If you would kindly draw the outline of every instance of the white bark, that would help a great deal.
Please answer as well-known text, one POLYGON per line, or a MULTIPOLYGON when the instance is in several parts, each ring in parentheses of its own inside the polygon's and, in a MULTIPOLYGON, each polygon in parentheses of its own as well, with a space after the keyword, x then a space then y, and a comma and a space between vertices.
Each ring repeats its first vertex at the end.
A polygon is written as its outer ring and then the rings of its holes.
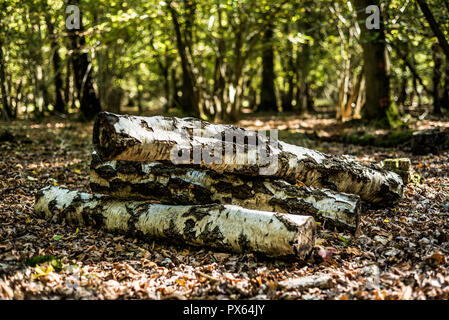
POLYGON ((167 204, 207 204, 216 203, 237 205, 245 208, 313 216, 316 220, 325 222, 327 226, 336 226, 355 231, 359 223, 361 202, 359 196, 340 193, 329 190, 319 190, 307 187, 300 187, 281 180, 272 180, 261 177, 238 176, 230 174, 218 174, 212 171, 155 162, 151 163, 124 161, 116 161, 102 162, 94 151, 92 158, 90 176, 90 184, 92 192, 106 194, 122 199, 151 200, 167 204))
POLYGON ((84 193, 51 186, 43 189, 38 192, 34 209, 36 214, 42 217, 58 221, 64 220, 69 224, 102 228, 110 232, 123 233, 144 238, 160 238, 179 243, 184 243, 197 246, 204 246, 237 252, 249 251, 277 257, 292 256, 303 258, 309 254, 314 244, 315 228, 315 220, 311 217, 251 210, 231 205, 220 205, 216 204, 197 206, 182 206, 155 204, 139 201, 123 201, 101 195, 84 193))
MULTIPOLYGON (((124 116, 107 113, 100 113, 95 121, 93 140, 95 148, 103 160, 121 160, 153 162, 158 161, 171 161, 176 153, 171 154, 172 148, 186 150, 211 150, 214 146, 221 145, 223 151, 228 147, 232 150, 245 149, 244 155, 233 151, 232 157, 221 163, 212 163, 200 158, 189 157, 187 163, 195 165, 221 173, 225 172, 253 176, 261 175, 261 169, 269 169, 270 162, 265 164, 250 162, 258 158, 258 148, 249 148, 249 142, 245 143, 243 139, 234 143, 213 138, 211 136, 220 136, 224 137, 226 133, 236 134, 240 137, 246 136, 256 138, 260 141, 269 141, 264 137, 233 126, 216 125, 190 118, 181 119, 177 118, 124 116), (250 159, 246 163, 241 159, 250 159)), ((340 192, 357 194, 364 200, 382 206, 396 205, 402 195, 403 183, 400 177, 395 173, 383 170, 376 165, 367 165, 346 156, 333 156, 302 147, 281 142, 267 145, 268 154, 277 159, 275 171, 271 172, 272 176, 294 183, 298 180, 309 186, 320 188, 327 188, 340 192)))

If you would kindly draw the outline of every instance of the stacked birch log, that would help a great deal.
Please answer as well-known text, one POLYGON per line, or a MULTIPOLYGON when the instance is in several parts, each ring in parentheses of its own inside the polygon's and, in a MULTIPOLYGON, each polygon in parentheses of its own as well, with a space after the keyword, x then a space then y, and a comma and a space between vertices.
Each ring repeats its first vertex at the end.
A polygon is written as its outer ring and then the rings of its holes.
POLYGON ((146 239, 162 238, 174 242, 237 252, 254 252, 276 257, 293 256, 304 259, 313 248, 317 221, 325 227, 342 228, 355 232, 359 226, 362 202, 384 207, 396 205, 402 195, 403 183, 399 175, 372 165, 367 165, 345 156, 332 156, 305 148, 288 144, 271 137, 229 125, 218 125, 192 118, 125 116, 104 112, 99 114, 94 124, 93 137, 94 150, 90 168, 90 187, 93 194, 53 187, 43 188, 36 196, 35 211, 39 216, 59 222, 105 229, 110 232, 122 233, 146 239), (256 161, 261 150, 277 163, 256 161), (262 148, 251 148, 251 141, 262 148), (227 139, 228 133, 234 139, 227 139))

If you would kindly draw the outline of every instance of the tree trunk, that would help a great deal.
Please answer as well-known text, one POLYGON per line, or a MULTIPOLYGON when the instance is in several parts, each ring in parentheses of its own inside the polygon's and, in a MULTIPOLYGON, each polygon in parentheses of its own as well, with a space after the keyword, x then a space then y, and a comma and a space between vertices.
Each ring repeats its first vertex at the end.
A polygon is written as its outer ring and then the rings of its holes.
POLYGON ((408 79, 406 75, 405 76, 406 70, 406 66, 404 62, 404 66, 401 73, 402 73, 400 86, 397 103, 398 103, 399 106, 404 106, 407 99, 407 91, 408 79))
POLYGON ((362 77, 360 85, 356 102, 353 113, 353 117, 354 119, 358 119, 361 118, 361 111, 363 106, 365 102, 365 78, 362 70, 362 77))
POLYGON ((436 114, 441 114, 440 88, 440 84, 442 76, 441 69, 443 61, 442 57, 440 53, 440 48, 437 43, 434 43, 432 47, 432 56, 434 63, 433 74, 432 76, 433 88, 432 92, 434 108, 433 111, 436 114))
POLYGON ((264 46, 262 54, 262 81, 260 97, 260 103, 258 111, 266 111, 277 112, 277 102, 274 82, 276 78, 274 68, 274 53, 272 41, 273 41, 273 27, 274 26, 270 25, 265 32, 262 41, 264 46))
POLYGON ((105 194, 124 199, 143 200, 152 200, 167 204, 210 204, 215 203, 236 205, 249 209, 280 212, 303 215, 310 215, 328 225, 339 227, 355 231, 359 225, 361 201, 358 196, 338 193, 328 190, 320 190, 297 186, 281 180, 272 180, 256 177, 237 176, 230 174, 224 174, 220 175, 212 171, 191 168, 155 162, 149 163, 126 161, 118 161, 102 162, 94 151, 92 158, 90 173, 90 187, 93 192, 105 194))
POLYGON ((176 69, 175 67, 171 69, 171 75, 172 95, 172 104, 174 104, 170 107, 179 107, 181 106, 181 102, 179 98, 178 91, 179 91, 178 80, 176 74, 176 69))
MULTIPOLYGON (((284 91, 282 94, 282 112, 289 112, 293 111, 293 106, 292 101, 293 103, 294 87, 294 75, 295 71, 293 53, 293 46, 291 41, 287 38, 286 45, 286 56, 284 59, 284 71, 285 75, 284 86, 284 91), (285 83, 289 87, 285 89, 285 83)), ((289 24, 285 22, 284 27, 284 32, 287 36, 289 33, 289 24)))
POLYGON ((364 68, 366 83, 366 101, 363 113, 366 118, 370 120, 387 120, 387 111, 391 105, 388 68, 386 56, 385 34, 384 31, 382 15, 379 13, 380 21, 380 29, 374 29, 370 30, 366 28, 365 21, 368 15, 364 10, 370 5, 375 5, 380 8, 380 0, 354 0, 355 7, 357 11, 357 15, 361 31, 360 36, 363 50, 364 68))
POLYGON ((66 55, 65 60, 65 67, 66 71, 65 76, 64 99, 64 101, 68 111, 69 107, 73 108, 74 103, 73 103, 72 99, 71 99, 73 95, 71 92, 71 78, 72 80, 71 73, 71 66, 72 64, 70 55, 66 55))
POLYGON ((244 209, 238 206, 213 204, 198 206, 181 206, 153 204, 142 201, 122 201, 96 194, 89 194, 51 186, 40 190, 37 195, 34 210, 37 215, 58 222, 64 221, 69 224, 102 228, 110 232, 122 233, 147 239, 162 238, 176 243, 210 247, 222 250, 238 252, 254 252, 275 257, 295 256, 302 259, 308 255, 314 246, 315 230, 315 222, 312 217, 292 215, 244 209))
POLYGON ((114 85, 109 89, 105 99, 106 101, 106 106, 109 111, 116 113, 120 113, 122 103, 123 103, 125 92, 122 88, 114 85))
MULTIPOLYGON (((54 111, 64 114, 66 111, 65 105, 63 97, 63 82, 61 72, 62 68, 61 67, 61 59, 59 53, 59 46, 56 39, 56 35, 54 33, 54 25, 51 20, 51 16, 46 13, 45 18, 49 36, 51 40, 51 48, 53 53, 52 58, 54 72, 53 83, 54 81, 56 101, 55 102, 54 111)), ((45 7, 48 8, 46 1, 45 3, 45 7)))
POLYGON ((345 107, 343 112, 342 119, 344 121, 346 121, 352 118, 354 118, 353 109, 353 105, 357 100, 360 93, 360 88, 362 83, 363 77, 363 71, 356 76, 354 74, 353 78, 356 78, 356 82, 353 85, 345 107))
MULTIPOLYGON (((83 34, 82 17, 80 17, 80 30, 69 30, 69 35, 71 43, 71 48, 73 51, 71 59, 72 61, 74 76, 74 81, 78 94, 78 98, 80 102, 80 109, 82 117, 88 120, 93 119, 101 110, 101 103, 95 91, 93 75, 91 64, 87 53, 82 51, 86 45, 85 38, 83 34)), ((76 4, 79 4, 79 1, 72 1, 76 4)))
POLYGON ((181 107, 185 113, 192 115, 199 116, 199 99, 198 92, 196 86, 197 86, 192 64, 189 58, 189 54, 187 45, 182 37, 181 28, 180 24, 178 20, 178 14, 176 10, 172 5, 170 1, 167 6, 170 12, 174 27, 176 36, 176 42, 178 53, 180 57, 181 61, 182 73, 182 88, 181 107))
POLYGON ((164 105, 164 113, 168 113, 169 109, 172 105, 173 104, 171 100, 172 96, 170 90, 170 83, 169 74, 170 65, 168 55, 166 52, 165 57, 165 64, 160 64, 162 71, 164 82, 164 92, 166 101, 164 105))
POLYGON ((402 195, 403 183, 399 176, 391 172, 385 171, 374 165, 365 165, 346 156, 333 156, 298 146, 292 145, 272 139, 267 143, 268 138, 258 133, 229 125, 217 125, 190 118, 185 118, 121 116, 103 112, 97 116, 93 131, 93 144, 100 157, 104 160, 155 161, 171 161, 178 164, 195 165, 221 173, 225 172, 250 176, 269 175, 294 183, 298 180, 311 187, 327 188, 341 192, 357 194, 364 200, 381 205, 394 205, 402 195), (266 150, 268 155, 266 162, 262 163, 260 151, 266 150), (213 152, 214 161, 207 159, 213 152), (255 161, 259 156, 259 164, 255 161), (223 149, 225 156, 223 160, 223 149))
POLYGON ((11 118, 12 118, 12 111, 7 98, 6 81, 5 62, 3 54, 3 42, 1 38, 0 39, 0 88, 0 92, 2 96, 2 105, 3 117, 7 119, 7 120, 11 118))
POLYGON ((143 113, 142 94, 142 84, 141 86, 142 81, 140 76, 138 72, 136 74, 136 80, 137 86, 136 85, 137 95, 136 100, 137 98, 138 113, 139 115, 143 113))
POLYGON ((444 84, 442 96, 441 101, 442 108, 446 109, 444 110, 449 110, 449 59, 447 56, 445 60, 444 77, 444 84))
POLYGON ((435 19, 430 9, 427 4, 424 0, 417 0, 417 2, 426 19, 430 26, 430 27, 438 40, 439 44, 447 58, 449 58, 449 43, 446 38, 443 32, 440 28, 438 23, 435 19))

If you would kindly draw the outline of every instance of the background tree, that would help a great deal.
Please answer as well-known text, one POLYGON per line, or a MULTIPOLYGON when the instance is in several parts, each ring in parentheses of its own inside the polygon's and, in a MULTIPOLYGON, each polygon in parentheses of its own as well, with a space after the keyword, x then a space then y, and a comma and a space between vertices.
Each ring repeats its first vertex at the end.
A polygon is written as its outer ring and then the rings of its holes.
POLYGON ((391 102, 390 93, 389 64, 387 61, 386 41, 383 24, 383 15, 379 12, 379 28, 368 29, 366 21, 369 15, 366 12, 366 8, 373 5, 380 9, 380 1, 362 0, 354 0, 354 6, 357 12, 360 30, 360 39, 363 50, 364 72, 366 80, 366 102, 364 110, 364 116, 371 120, 380 119, 378 120, 387 119, 387 111, 390 107, 391 102))
MULTIPOLYGON (((80 110, 83 117, 88 120, 93 119, 95 115, 101 111, 101 105, 94 87, 93 80, 94 82, 92 65, 85 48, 86 42, 83 32, 84 31, 81 10, 80 12, 80 25, 79 29, 70 29, 69 34, 72 56, 71 58, 73 66, 74 76, 74 81, 80 103, 80 110)), ((79 1, 72 1, 74 5, 79 5, 79 1)))
POLYGON ((266 29, 262 40, 263 49, 262 50, 262 78, 260 98, 260 103, 258 109, 260 111, 272 111, 277 112, 277 101, 275 89, 275 80, 276 76, 274 70, 274 60, 273 37, 273 25, 269 24, 266 29))

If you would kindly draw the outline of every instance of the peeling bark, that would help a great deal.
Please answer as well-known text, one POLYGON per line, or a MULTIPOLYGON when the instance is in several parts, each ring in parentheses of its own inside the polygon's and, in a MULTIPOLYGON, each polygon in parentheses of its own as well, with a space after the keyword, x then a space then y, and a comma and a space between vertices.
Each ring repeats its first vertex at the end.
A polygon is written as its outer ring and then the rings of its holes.
MULTIPOLYGON (((173 118, 158 116, 150 117, 124 116, 103 112, 97 118, 94 126, 93 141, 96 150, 103 160, 121 160, 153 162, 158 161, 172 161, 171 152, 173 147, 186 150, 210 150, 219 143, 223 151, 231 144, 232 151, 243 147, 245 151, 245 159, 256 159, 257 148, 248 148, 248 142, 228 142, 212 138, 220 134, 224 136, 224 132, 241 137, 248 136, 247 141, 256 136, 256 140, 269 139, 256 133, 230 125, 218 125, 191 118, 173 118)), ((277 140, 275 145, 267 144, 267 153, 273 157, 277 157, 277 168, 272 176, 294 183, 299 180, 308 186, 331 189, 340 192, 357 194, 365 201, 381 206, 388 206, 395 205, 402 195, 403 183, 400 177, 395 173, 383 170, 375 165, 366 165, 347 156, 333 156, 302 147, 288 144, 277 140)), ((234 151, 231 161, 222 161, 222 163, 209 163, 199 159, 194 159, 191 152, 187 165, 197 165, 220 173, 224 172, 252 176, 260 176, 260 169, 268 164, 242 162, 234 151)))
POLYGON ((145 239, 167 239, 176 243, 210 247, 222 250, 238 252, 254 252, 274 257, 294 256, 301 259, 305 258, 310 252, 314 244, 315 230, 315 222, 313 217, 284 214, 244 209, 238 206, 213 204, 197 206, 184 206, 153 204, 142 201, 124 201, 101 195, 84 193, 51 186, 38 191, 34 209, 36 214, 41 217, 58 222, 64 221, 69 224, 101 228, 110 232, 126 234, 145 239))
POLYGON ((319 190, 306 187, 300 187, 281 180, 271 180, 261 177, 238 176, 230 174, 218 174, 213 171, 198 169, 155 162, 149 163, 126 161, 115 161, 103 162, 94 151, 92 158, 90 173, 90 187, 93 192, 105 194, 124 199, 145 200, 151 200, 167 204, 209 204, 213 203, 239 205, 244 208, 313 216, 316 220, 321 221, 331 226, 339 227, 355 231, 359 223, 361 202, 359 196, 339 193, 329 190, 319 190))

